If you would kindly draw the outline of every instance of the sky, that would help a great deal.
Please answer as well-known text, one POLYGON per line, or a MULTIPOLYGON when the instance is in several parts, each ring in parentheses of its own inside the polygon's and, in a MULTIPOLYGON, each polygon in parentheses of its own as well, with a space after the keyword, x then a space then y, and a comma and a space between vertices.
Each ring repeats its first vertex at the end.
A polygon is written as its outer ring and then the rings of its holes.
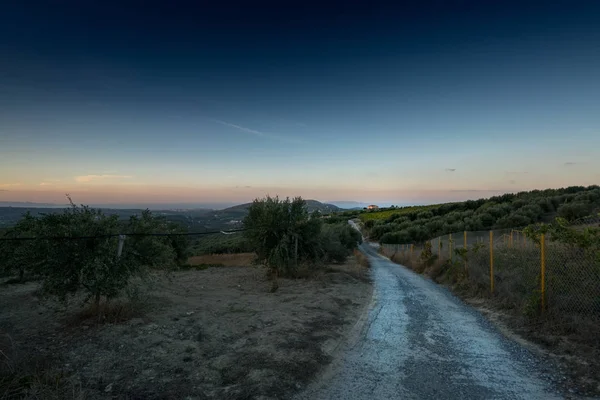
POLYGON ((67 192, 79 203, 240 203, 265 195, 298 196, 326 201, 355 201, 379 204, 422 204, 484 197, 507 192, 600 183, 600 3, 593 1, 415 1, 390 4, 371 2, 315 3, 309 2, 230 2, 104 1, 27 1, 1 2, 0 8, 0 201, 63 202, 67 192))

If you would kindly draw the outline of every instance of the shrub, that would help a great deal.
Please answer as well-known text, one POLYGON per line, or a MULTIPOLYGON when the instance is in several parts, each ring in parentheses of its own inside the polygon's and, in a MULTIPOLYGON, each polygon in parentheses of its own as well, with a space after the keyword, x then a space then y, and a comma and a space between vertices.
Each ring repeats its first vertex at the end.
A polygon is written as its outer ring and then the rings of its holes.
POLYGON ((327 225, 323 227, 321 234, 321 239, 324 261, 328 261, 343 262, 362 241, 362 238, 360 233, 349 225, 345 223, 334 225, 327 225))

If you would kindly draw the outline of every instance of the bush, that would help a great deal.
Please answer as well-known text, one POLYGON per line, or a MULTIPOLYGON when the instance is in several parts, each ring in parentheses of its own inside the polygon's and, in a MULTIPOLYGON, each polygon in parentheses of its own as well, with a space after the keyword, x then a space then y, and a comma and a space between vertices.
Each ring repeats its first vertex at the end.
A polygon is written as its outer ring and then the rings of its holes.
POLYGON ((344 262, 354 249, 363 241, 360 233, 349 225, 345 223, 341 223, 336 225, 327 225, 323 227, 321 234, 321 239, 324 261, 344 262))

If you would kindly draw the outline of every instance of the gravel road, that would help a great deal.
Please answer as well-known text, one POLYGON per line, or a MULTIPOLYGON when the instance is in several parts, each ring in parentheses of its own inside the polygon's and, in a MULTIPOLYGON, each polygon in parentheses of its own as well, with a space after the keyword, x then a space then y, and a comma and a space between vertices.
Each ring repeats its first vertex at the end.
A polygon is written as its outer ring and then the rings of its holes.
POLYGON ((372 246, 363 243, 362 249, 370 258, 375 288, 374 300, 363 325, 340 353, 322 379, 300 395, 298 399, 548 399, 563 398, 550 384, 549 372, 542 372, 544 364, 528 351, 503 336, 475 310, 467 306, 442 287, 378 255, 372 246))

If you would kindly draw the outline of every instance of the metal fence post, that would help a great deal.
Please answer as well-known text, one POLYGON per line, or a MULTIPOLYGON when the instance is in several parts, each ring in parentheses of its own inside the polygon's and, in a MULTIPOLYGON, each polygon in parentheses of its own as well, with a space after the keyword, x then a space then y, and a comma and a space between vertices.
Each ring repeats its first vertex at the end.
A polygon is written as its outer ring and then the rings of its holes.
POLYGON ((541 234, 540 242, 541 258, 541 304, 542 312, 544 312, 546 304, 546 284, 545 279, 546 271, 545 248, 545 235, 541 234))
POLYGON ((493 247, 493 231, 490 231, 489 234, 490 257, 490 291, 493 295, 494 291, 494 268, 493 247))

